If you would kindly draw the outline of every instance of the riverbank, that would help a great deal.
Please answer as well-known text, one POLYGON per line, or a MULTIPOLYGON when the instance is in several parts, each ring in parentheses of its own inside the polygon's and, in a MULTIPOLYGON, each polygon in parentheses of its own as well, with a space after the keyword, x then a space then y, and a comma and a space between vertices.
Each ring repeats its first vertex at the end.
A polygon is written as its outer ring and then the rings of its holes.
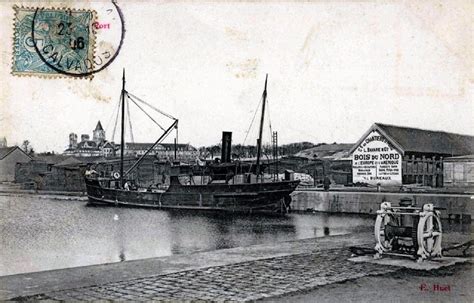
POLYGON ((18 197, 25 196, 35 196, 35 198, 42 199, 60 200, 75 201, 79 201, 83 202, 87 201, 87 196, 80 193, 60 192, 39 191, 35 192, 25 191, 0 191, 0 196, 18 197))
MULTIPOLYGON (((384 282, 377 288, 377 282, 387 278, 399 277, 398 283, 411 282, 412 276, 423 275, 423 271, 412 271, 417 274, 405 275, 406 269, 395 266, 382 266, 371 263, 356 263, 348 260, 352 255, 350 247, 355 246, 369 248, 373 247, 372 233, 353 234, 258 245, 132 261, 23 274, 0 277, 0 300, 35 300, 39 299, 60 300, 217 300, 243 301, 276 298, 281 301, 306 301, 314 297, 315 292, 324 292, 327 298, 337 297, 339 301, 350 301, 353 288, 358 288, 360 294, 377 291, 382 292, 385 287, 392 287, 391 282, 384 282)), ((470 269, 470 263, 453 267, 453 274, 465 276, 465 271, 470 269)), ((411 287, 409 291, 400 293, 396 300, 405 301, 413 299, 411 287)), ((451 283, 444 276, 433 271, 433 276, 437 283, 451 283)), ((465 282, 472 284, 472 277, 465 282)))
POLYGON ((7 196, 18 196, 33 195, 39 198, 44 198, 60 200, 69 200, 86 201, 87 199, 86 193, 82 192, 60 191, 33 190, 21 189, 21 186, 19 184, 11 183, 0 183, 0 195, 7 196))

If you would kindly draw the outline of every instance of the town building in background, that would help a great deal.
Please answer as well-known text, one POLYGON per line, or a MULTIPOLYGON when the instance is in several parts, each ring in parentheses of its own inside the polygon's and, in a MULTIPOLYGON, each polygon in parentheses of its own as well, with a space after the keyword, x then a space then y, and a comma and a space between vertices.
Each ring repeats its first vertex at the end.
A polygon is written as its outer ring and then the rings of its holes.
POLYGON ((90 140, 90 136, 87 134, 81 134, 81 142, 78 142, 78 138, 77 134, 73 133, 69 134, 69 147, 62 153, 65 155, 81 157, 96 157, 100 156, 105 157, 111 157, 115 156, 115 152, 116 148, 114 143, 106 140, 106 135, 105 131, 102 126, 99 120, 93 132, 92 140, 90 140))
MULTIPOLYGON (((65 155, 79 157, 99 157, 112 158, 120 155, 120 145, 106 140, 106 133, 99 120, 93 132, 91 141, 89 134, 82 134, 79 143, 77 134, 73 133, 69 134, 69 147, 62 153, 65 155)), ((161 160, 195 161, 199 157, 199 153, 197 149, 189 144, 159 143, 147 154, 161 160)), ((149 148, 154 144, 152 143, 140 143, 130 142, 125 144, 124 155, 138 157, 144 155, 149 148)))
MULTIPOLYGON (((175 160, 175 154, 176 156, 176 160, 187 162, 191 161, 195 161, 199 156, 199 152, 196 148, 189 144, 160 143, 155 146, 147 155, 152 156, 160 160, 175 160)), ((136 157, 144 155, 149 148, 154 144, 152 143, 126 143, 125 145, 124 154, 127 156, 136 156, 136 157)), ((117 150, 120 150, 120 145, 117 145, 117 150)))
POLYGON ((13 146, 11 147, 0 147, 0 182, 13 182, 15 179, 15 168, 17 163, 23 163, 31 161, 31 157, 27 154, 21 149, 17 146, 13 146))
POLYGON ((4 148, 8 146, 7 144, 7 140, 6 137, 2 137, 4 138, 0 138, 0 148, 4 148))
POLYGON ((371 127, 350 150, 352 158, 353 183, 364 183, 372 185, 379 185, 396 186, 408 184, 415 184, 423 186, 443 187, 443 164, 446 157, 461 156, 474 154, 474 136, 443 132, 375 123, 371 127))

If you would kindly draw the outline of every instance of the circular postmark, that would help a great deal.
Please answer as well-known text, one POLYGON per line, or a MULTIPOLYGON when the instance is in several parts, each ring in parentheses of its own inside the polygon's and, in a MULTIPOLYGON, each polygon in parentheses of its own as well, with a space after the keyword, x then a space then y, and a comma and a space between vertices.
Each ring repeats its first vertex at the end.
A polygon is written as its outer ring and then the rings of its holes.
POLYGON ((99 12, 90 10, 55 9, 51 10, 39 8, 35 9, 31 23, 31 43, 42 63, 56 73, 74 77, 88 77, 107 68, 116 58, 120 52, 125 35, 125 24, 123 14, 116 2, 111 0, 111 5, 104 5, 99 8, 99 12))

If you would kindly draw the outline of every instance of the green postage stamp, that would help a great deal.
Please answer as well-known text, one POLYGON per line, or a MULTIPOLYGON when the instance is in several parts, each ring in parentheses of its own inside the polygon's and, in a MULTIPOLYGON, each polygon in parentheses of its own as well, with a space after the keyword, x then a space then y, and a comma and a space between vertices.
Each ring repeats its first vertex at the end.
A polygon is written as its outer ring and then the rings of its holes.
POLYGON ((29 8, 14 6, 15 11, 12 72, 13 75, 32 75, 49 77, 63 75, 83 75, 94 68, 94 51, 95 33, 92 25, 95 21, 95 14, 93 10, 88 10, 29 8))

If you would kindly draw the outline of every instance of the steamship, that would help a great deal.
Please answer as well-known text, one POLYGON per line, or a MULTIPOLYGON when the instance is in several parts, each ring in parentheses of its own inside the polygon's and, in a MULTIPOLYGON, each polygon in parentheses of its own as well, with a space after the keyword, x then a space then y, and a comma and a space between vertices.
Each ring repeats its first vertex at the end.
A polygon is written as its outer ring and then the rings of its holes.
POLYGON ((267 90, 267 75, 262 98, 262 109, 260 123, 256 163, 230 162, 231 133, 224 131, 221 163, 208 164, 203 171, 207 172, 206 178, 200 178, 207 181, 200 184, 193 182, 183 182, 183 177, 188 177, 194 173, 187 168, 177 165, 170 168, 169 187, 164 189, 156 187, 141 188, 129 186, 134 182, 128 177, 149 152, 170 134, 173 129, 177 128, 178 120, 161 111, 157 111, 174 120, 171 124, 151 147, 129 168, 124 173, 124 144, 125 98, 132 97, 139 100, 125 90, 125 71, 122 80, 121 106, 122 112, 121 119, 120 172, 115 172, 111 178, 100 177, 94 170, 86 171, 85 181, 89 203, 94 204, 165 209, 184 209, 250 213, 259 212, 272 212, 285 213, 290 209, 291 199, 290 195, 299 184, 299 180, 293 180, 288 174, 285 180, 265 178, 263 172, 266 166, 261 163, 262 145, 262 131, 264 119, 267 90))

